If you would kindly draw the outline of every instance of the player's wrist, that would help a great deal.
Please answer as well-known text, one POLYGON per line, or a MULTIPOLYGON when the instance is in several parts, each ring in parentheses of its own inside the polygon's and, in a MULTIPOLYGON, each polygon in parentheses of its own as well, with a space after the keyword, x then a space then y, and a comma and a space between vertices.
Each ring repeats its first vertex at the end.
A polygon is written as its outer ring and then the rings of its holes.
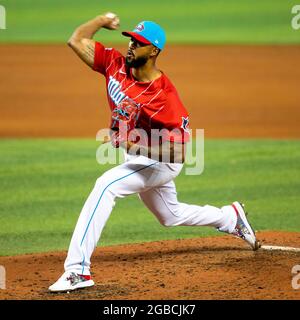
POLYGON ((140 146, 139 146, 133 142, 129 141, 124 141, 120 143, 120 146, 125 149, 128 154, 135 155, 140 155, 140 150, 141 150, 140 146))
POLYGON ((109 21, 109 19, 103 14, 104 15, 99 15, 95 17, 95 19, 96 23, 100 26, 98 27, 105 27, 105 25, 107 25, 109 21))

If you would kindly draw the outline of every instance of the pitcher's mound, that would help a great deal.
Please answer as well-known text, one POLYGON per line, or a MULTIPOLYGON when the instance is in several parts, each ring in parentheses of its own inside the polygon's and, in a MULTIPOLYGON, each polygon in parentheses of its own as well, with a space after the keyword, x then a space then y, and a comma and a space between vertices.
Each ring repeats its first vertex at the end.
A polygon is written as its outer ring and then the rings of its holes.
MULTIPOLYGON (((7 274, 6 289, 0 291, 0 299, 87 299, 134 300, 143 299, 150 300, 157 299, 180 300, 197 299, 300 299, 300 291, 292 287, 292 275, 291 271, 294 265, 300 264, 300 253, 292 252, 259 250, 254 253, 242 240, 226 235, 216 237, 165 241, 137 244, 102 247, 97 248, 92 258, 92 274, 96 285, 90 288, 63 294, 55 294, 48 292, 48 288, 62 273, 66 252, 28 255, 9 257, 0 257, 0 265, 4 266, 7 274)), ((300 233, 286 232, 259 232, 257 235, 264 245, 275 245, 296 247, 300 245, 300 233)))

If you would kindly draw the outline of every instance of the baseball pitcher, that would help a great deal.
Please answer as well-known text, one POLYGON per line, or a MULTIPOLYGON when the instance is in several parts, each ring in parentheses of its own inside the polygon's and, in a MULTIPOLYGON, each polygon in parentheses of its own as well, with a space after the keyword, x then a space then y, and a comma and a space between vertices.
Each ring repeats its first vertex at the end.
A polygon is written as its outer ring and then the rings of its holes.
POLYGON ((119 29, 119 17, 112 13, 107 13, 99 16, 78 27, 67 43, 85 64, 105 77, 108 103, 111 111, 111 128, 110 141, 114 147, 124 149, 126 154, 125 162, 108 171, 98 178, 82 209, 71 240, 64 266, 66 272, 48 289, 53 292, 68 291, 95 285, 91 275, 91 257, 117 199, 133 194, 138 194, 140 199, 164 226, 210 226, 243 239, 255 250, 259 247, 255 234, 247 220, 243 205, 238 202, 218 208, 210 205, 201 206, 182 203, 177 200, 176 188, 173 180, 180 172, 183 166, 185 154, 185 146, 189 139, 189 117, 186 109, 181 101, 175 88, 165 73, 156 67, 156 61, 159 55, 164 49, 166 41, 165 33, 161 26, 151 21, 144 21, 137 24, 133 31, 121 32, 124 36, 130 38, 126 57, 113 48, 108 48, 93 39, 94 34, 102 28, 113 30, 119 29))

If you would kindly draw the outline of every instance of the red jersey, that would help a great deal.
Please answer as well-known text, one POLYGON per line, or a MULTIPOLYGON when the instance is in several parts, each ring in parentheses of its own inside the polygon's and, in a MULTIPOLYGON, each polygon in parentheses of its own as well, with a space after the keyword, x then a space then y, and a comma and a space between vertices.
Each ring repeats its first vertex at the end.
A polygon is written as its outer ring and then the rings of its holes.
POLYGON ((181 142, 187 142, 189 139, 189 131, 188 127, 189 123, 188 114, 179 97, 177 91, 171 82, 163 72, 159 78, 149 82, 140 82, 135 79, 132 74, 131 69, 126 66, 125 61, 125 57, 119 52, 112 48, 106 48, 100 43, 96 41, 95 48, 95 52, 93 69, 106 77, 107 96, 111 112, 126 98, 130 99, 140 106, 140 111, 136 127, 144 129, 148 134, 153 129, 165 129, 170 133, 164 138, 170 141, 181 142))

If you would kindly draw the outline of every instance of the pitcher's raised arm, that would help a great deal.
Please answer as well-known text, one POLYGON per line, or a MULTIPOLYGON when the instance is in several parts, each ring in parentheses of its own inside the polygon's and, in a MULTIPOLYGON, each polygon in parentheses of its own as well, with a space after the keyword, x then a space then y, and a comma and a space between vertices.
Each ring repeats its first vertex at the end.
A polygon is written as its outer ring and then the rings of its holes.
POLYGON ((119 25, 119 19, 116 14, 110 13, 105 13, 107 14, 100 15, 89 21, 77 27, 70 38, 67 43, 74 51, 88 66, 93 67, 94 61, 95 46, 95 42, 93 39, 94 34, 102 28, 105 28, 110 30, 114 30, 118 29, 119 25))

